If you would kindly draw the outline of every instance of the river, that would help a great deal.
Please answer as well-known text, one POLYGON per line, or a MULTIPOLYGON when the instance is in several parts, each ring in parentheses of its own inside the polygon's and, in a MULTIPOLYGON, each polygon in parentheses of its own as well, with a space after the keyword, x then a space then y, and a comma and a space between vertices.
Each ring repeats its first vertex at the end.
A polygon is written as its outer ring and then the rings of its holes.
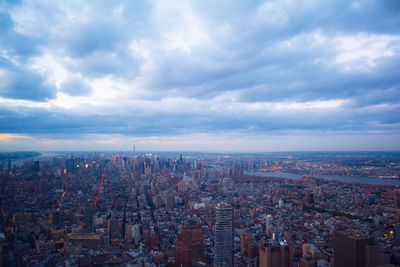
MULTIPOLYGON (((346 176, 324 175, 312 175, 326 180, 335 180, 345 182, 354 183, 358 183, 376 185, 391 185, 400 186, 400 179, 384 179, 367 177, 357 176, 346 176)), ((305 175, 279 171, 266 172, 254 171, 245 171, 244 175, 264 176, 268 176, 284 178, 291 179, 299 179, 305 175)))

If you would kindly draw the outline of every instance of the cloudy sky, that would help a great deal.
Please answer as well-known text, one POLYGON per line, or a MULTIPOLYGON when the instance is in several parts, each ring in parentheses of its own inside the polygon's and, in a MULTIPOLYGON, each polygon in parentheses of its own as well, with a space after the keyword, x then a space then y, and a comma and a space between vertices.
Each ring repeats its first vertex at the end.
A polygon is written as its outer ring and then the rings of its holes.
POLYGON ((128 150, 135 144, 138 150, 236 151, 355 150, 400 150, 400 1, 393 0, 333 1, 308 0, 256 1, 225 0, 221 1, 54 1, 50 0, 20 1, 0 0, 0 150, 128 150))

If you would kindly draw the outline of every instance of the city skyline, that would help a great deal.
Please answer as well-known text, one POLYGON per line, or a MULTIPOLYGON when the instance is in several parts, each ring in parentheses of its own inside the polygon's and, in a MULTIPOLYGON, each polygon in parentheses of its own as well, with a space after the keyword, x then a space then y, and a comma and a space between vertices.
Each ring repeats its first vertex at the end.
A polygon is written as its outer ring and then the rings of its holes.
POLYGON ((317 1, 230 1, 226 2, 166 1, 115 2, 99 1, 87 3, 80 1, 56 2, 43 0, 30 2, 5 0, 0 3, 0 151, 120 150, 131 151, 134 144, 143 151, 257 152, 302 151, 400 151, 400 5, 398 1, 337 1, 328 3, 317 1))
POLYGON ((359 267, 400 266, 400 153, 338 153, 259 154, 227 156, 217 156, 210 154, 185 155, 174 153, 147 154, 99 153, 71 153, 47 155, 26 152, 0 156, 0 257, 0 266, 163 266, 170 267, 243 266, 262 267, 359 267))

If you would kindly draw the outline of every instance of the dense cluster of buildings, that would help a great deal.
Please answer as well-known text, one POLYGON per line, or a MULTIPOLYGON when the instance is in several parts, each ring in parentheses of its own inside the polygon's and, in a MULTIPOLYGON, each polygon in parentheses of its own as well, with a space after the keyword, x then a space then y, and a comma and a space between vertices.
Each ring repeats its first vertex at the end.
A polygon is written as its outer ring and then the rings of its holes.
MULTIPOLYGON (((385 152, 375 153, 367 152, 363 153, 357 152, 327 153, 319 152, 298 152, 296 153, 288 153, 270 154, 265 157, 259 157, 253 161, 249 169, 255 169, 265 171, 286 171, 294 173, 310 175, 329 175, 352 176, 360 176, 377 178, 396 179, 400 179, 400 165, 399 158, 400 156, 398 152, 385 152)), ((246 161, 241 162, 246 164, 246 161)))
POLYGON ((245 175, 245 171, 256 167, 263 159, 251 159, 238 156, 205 155, 191 156, 153 155, 95 154, 84 153, 36 159, 0 162, 0 266, 189 266, 352 267, 395 266, 400 264, 400 187, 358 184, 324 180, 309 176, 296 180, 245 175))

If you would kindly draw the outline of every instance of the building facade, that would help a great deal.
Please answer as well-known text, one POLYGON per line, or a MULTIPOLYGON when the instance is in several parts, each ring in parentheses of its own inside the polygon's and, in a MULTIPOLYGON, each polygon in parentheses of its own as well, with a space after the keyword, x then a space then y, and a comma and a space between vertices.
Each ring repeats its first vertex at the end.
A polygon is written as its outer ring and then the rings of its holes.
POLYGON ((216 207, 215 237, 214 256, 214 267, 229 267, 234 266, 233 259, 233 209, 231 205, 224 203, 219 203, 216 207))

